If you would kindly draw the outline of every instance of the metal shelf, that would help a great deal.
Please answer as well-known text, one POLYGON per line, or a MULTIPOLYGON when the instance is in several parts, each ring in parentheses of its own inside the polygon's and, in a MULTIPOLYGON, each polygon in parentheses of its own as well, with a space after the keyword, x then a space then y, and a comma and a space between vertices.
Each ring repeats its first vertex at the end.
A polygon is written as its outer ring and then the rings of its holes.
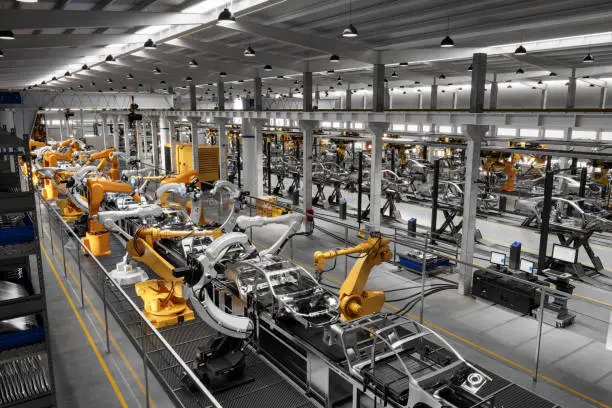
POLYGON ((0 260, 5 260, 25 257, 26 256, 36 254, 37 250, 36 243, 33 241, 24 243, 12 245, 0 245, 0 260))
POLYGON ((27 211, 32 211, 35 207, 35 203, 34 194, 31 192, 9 192, 5 193, 0 193, 0 213, 22 212, 27 211))
POLYGON ((0 302, 0 321, 14 318, 24 316, 41 313, 43 311, 44 305, 43 300, 41 295, 32 295, 28 296, 1 301, 0 302))

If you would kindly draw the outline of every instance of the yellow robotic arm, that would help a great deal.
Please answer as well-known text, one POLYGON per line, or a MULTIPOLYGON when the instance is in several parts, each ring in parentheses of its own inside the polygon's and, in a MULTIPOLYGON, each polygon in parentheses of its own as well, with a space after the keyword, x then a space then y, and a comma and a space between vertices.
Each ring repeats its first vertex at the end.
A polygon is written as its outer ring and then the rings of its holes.
POLYGON ((83 242, 95 256, 100 256, 110 254, 110 239, 109 232, 94 218, 99 212, 105 193, 109 192, 120 193, 127 193, 132 195, 139 204, 141 200, 138 194, 134 193, 132 187, 128 184, 116 182, 101 178, 89 178, 87 181, 87 196, 89 212, 88 230, 84 239, 83 237, 83 242))
POLYGON ((370 273, 373 267, 391 259, 392 255, 389 245, 390 239, 372 237, 351 248, 323 252, 317 251, 314 255, 314 262, 318 272, 323 270, 326 259, 331 259, 341 255, 361 254, 353 266, 349 274, 339 289, 339 310, 343 321, 351 320, 380 311, 384 305, 385 297, 384 292, 380 291, 364 290, 370 273))

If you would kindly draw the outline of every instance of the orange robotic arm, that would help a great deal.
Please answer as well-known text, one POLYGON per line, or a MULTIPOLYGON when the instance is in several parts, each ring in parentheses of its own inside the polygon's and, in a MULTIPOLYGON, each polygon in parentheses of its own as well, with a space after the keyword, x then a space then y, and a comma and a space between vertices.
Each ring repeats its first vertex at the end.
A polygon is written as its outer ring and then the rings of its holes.
POLYGON ((342 320, 346 321, 378 312, 382 309, 385 299, 384 292, 378 291, 364 290, 370 273, 373 267, 391 259, 391 252, 388 244, 390 240, 386 238, 378 238, 372 237, 352 248, 324 252, 318 251, 314 253, 314 262, 318 272, 322 272, 326 259, 331 259, 341 255, 362 254, 357 260, 339 290, 339 298, 340 302, 339 309, 342 320))
POLYGON ((160 184, 175 183, 186 184, 190 184, 197 181, 199 176, 199 172, 195 170, 191 170, 179 174, 174 176, 168 177, 163 178, 160 184))

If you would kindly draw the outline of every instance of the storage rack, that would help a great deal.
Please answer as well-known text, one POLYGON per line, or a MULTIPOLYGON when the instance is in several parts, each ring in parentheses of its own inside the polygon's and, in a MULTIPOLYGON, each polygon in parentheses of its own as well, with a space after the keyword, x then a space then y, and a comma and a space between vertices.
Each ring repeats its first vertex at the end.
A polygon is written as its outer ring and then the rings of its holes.
POLYGON ((49 330, 38 229, 38 218, 36 210, 35 190, 32 181, 31 167, 27 166, 27 173, 19 175, 18 156, 23 156, 25 163, 31 163, 27 135, 22 139, 17 138, 15 134, 0 129, 0 236, 0 282, 12 288, 19 288, 18 294, 6 296, 0 300, 0 321, 11 319, 27 319, 28 324, 22 326, 23 330, 0 334, 0 398, 0 408, 9 407, 41 408, 55 406, 56 402, 49 338, 49 330))

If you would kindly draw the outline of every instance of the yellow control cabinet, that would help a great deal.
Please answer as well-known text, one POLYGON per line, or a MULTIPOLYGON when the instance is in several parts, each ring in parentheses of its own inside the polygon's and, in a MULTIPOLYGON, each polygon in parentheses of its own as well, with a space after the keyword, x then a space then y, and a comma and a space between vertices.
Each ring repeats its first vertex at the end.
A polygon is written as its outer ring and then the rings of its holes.
MULTIPOLYGON (((205 182, 212 182, 220 179, 219 172, 220 165, 219 160, 219 149, 217 146, 205 145, 200 145, 198 154, 199 162, 199 180, 205 182)), ((194 169, 193 165, 192 144, 177 144, 175 152, 176 173, 178 174, 194 169)))

